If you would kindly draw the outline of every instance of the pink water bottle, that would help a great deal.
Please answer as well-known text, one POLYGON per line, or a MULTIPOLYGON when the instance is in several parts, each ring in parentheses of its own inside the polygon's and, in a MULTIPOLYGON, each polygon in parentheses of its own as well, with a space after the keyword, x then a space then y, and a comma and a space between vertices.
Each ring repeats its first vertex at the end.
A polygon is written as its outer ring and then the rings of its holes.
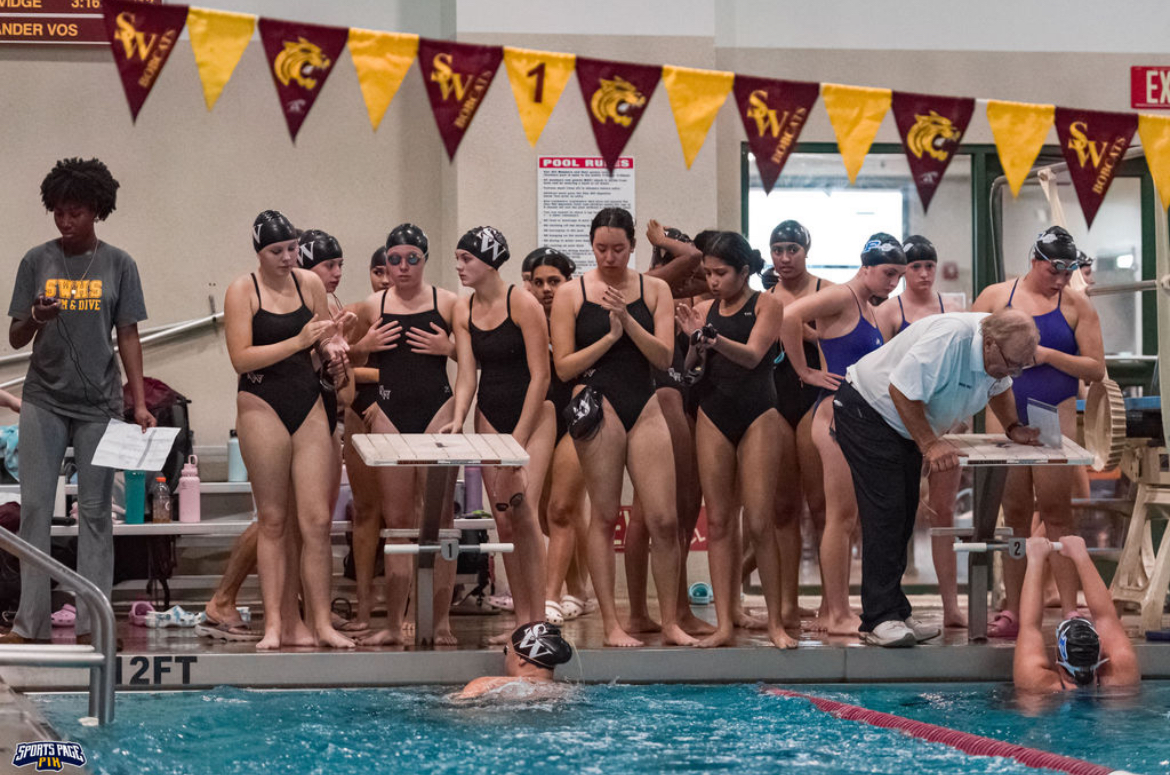
POLYGON ((200 482, 197 465, 197 456, 191 455, 183 468, 177 489, 179 498, 179 522, 200 522, 200 482))

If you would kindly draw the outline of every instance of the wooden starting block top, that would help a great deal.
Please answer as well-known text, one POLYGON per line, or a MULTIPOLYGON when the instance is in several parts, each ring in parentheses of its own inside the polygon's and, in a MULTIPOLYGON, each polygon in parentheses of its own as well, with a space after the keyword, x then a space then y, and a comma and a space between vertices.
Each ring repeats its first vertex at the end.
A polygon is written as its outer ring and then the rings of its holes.
POLYGON ((530 461, 527 453, 509 434, 357 434, 352 437, 354 445, 364 462, 370 466, 450 466, 473 465, 524 466, 530 461))
POLYGON ((958 448, 961 466, 1090 465, 1093 459, 1093 455, 1067 437, 1062 437, 1062 449, 1023 445, 1009 441, 1003 434, 949 434, 942 437, 958 448))

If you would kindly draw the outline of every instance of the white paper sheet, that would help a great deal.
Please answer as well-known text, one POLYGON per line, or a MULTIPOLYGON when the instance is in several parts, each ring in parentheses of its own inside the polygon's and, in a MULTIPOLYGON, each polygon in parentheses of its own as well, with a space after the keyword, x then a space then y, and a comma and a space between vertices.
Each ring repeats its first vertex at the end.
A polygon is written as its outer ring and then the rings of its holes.
POLYGON ((1053 448, 1061 448, 1063 441, 1057 408, 1031 398, 1028 401, 1028 424, 1039 429, 1039 440, 1043 446, 1053 448))
POLYGON ((140 426, 111 419, 94 455, 93 465, 127 470, 158 471, 162 469, 180 430, 176 427, 156 427, 143 432, 140 426))

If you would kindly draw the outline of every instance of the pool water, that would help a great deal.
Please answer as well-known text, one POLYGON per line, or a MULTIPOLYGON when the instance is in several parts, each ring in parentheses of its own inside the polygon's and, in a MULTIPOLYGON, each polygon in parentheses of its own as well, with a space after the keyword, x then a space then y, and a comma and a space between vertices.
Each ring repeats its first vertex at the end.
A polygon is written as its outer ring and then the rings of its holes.
MULTIPOLYGON (((575 687, 564 698, 523 704, 460 704, 447 699, 448 687, 311 691, 265 691, 225 688, 200 692, 119 694, 116 724, 106 728, 84 727, 77 720, 87 712, 85 694, 39 695, 37 702, 63 739, 82 743, 92 772, 104 775, 277 773, 291 775, 400 772, 634 773, 638 772, 821 773, 1037 773, 1033 769, 1006 759, 969 756, 951 748, 824 714, 805 701, 762 694, 758 686, 742 685, 608 685, 575 687)), ((1170 773, 1170 684, 1147 684, 1139 696, 1123 699, 1051 698, 1035 706, 1022 704, 1011 688, 1000 684, 942 684, 851 686, 798 686, 796 690, 1140 773, 1170 773)))

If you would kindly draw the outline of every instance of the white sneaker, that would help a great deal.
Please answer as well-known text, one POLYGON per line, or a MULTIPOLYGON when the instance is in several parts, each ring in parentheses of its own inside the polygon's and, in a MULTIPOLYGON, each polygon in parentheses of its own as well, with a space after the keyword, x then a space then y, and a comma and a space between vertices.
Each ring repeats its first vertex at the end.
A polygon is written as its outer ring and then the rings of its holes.
POLYGON ((939 627, 922 622, 918 620, 915 617, 911 616, 905 620, 905 624, 913 633, 918 643, 940 636, 941 630, 939 627))
POLYGON ((877 625, 873 631, 860 633, 862 641, 867 644, 890 648, 914 646, 917 642, 916 634, 903 621, 895 620, 888 620, 877 625))

